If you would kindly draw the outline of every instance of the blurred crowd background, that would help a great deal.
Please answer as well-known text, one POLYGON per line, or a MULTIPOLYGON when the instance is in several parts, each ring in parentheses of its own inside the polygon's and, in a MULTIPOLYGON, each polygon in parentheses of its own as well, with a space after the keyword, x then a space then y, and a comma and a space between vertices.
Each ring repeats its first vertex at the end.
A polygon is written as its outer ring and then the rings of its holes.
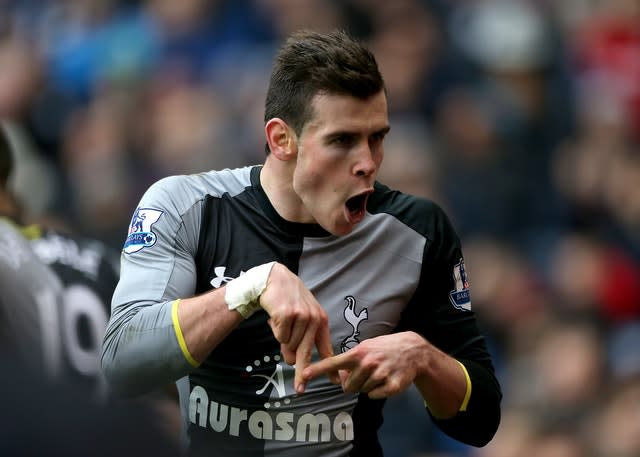
POLYGON ((640 453, 640 1, 636 0, 79 0, 0 0, 0 118, 6 120, 20 159, 11 183, 29 217, 98 238, 119 250, 126 236, 129 219, 144 189, 163 176, 263 162, 263 105, 272 57, 286 35, 302 27, 325 31, 340 26, 367 42, 376 55, 387 85, 392 126, 380 180, 399 189, 436 200, 448 213, 461 237, 470 278, 473 305, 488 340, 504 390, 502 425, 492 443, 479 451, 454 443, 432 427, 415 392, 390 399, 382 437, 388 457, 638 457, 640 453))

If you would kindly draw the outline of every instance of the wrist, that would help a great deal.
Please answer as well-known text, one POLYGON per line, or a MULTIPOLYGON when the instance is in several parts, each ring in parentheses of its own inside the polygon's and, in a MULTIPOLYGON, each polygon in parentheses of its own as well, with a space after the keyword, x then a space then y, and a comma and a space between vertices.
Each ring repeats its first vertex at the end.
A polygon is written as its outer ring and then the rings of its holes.
POLYGON ((260 303, 260 296, 266 287, 268 278, 272 268, 275 262, 270 262, 252 268, 237 278, 234 279, 225 285, 225 300, 230 310, 236 310, 245 320, 253 314, 261 308, 260 303))

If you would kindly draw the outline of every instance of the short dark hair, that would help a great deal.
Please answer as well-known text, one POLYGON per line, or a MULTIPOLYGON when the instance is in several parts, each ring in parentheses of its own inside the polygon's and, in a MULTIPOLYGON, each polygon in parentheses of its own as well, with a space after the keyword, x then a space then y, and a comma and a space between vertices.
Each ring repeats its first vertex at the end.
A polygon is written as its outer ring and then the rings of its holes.
POLYGON ((305 123, 312 117, 311 98, 320 93, 343 95, 350 95, 361 99, 365 99, 380 92, 384 87, 384 82, 373 53, 360 42, 342 30, 337 30, 324 34, 308 30, 301 30, 291 35, 280 49, 274 60, 269 87, 266 96, 264 122, 278 116, 293 128, 296 134, 300 135, 305 123))
POLYGON ((13 153, 6 128, 1 122, 0 125, 0 190, 5 188, 9 177, 12 171, 14 164, 13 153))

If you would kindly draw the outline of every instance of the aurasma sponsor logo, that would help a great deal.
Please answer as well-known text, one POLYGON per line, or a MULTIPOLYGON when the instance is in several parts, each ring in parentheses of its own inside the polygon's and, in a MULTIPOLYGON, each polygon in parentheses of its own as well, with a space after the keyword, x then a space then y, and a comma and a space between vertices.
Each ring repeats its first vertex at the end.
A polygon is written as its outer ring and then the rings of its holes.
POLYGON ((333 417, 323 413, 313 413, 297 414, 287 411, 247 410, 210 400, 205 389, 200 386, 195 386, 191 392, 189 404, 189 419, 191 423, 203 428, 209 428, 214 431, 240 437, 243 422, 246 422, 248 431, 255 439, 304 442, 328 442, 333 440, 346 441, 353 441, 353 421, 351 415, 343 410, 333 417))

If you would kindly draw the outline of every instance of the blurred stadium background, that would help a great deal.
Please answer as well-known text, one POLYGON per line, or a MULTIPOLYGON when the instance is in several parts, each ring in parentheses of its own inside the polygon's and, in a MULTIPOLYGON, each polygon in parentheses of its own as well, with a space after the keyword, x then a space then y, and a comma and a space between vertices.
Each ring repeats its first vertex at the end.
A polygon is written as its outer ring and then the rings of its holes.
POLYGON ((366 41, 376 54, 388 87, 392 125, 381 180, 400 189, 434 199, 446 209, 461 235, 470 278, 473 304, 489 342, 504 389, 503 423, 491 445, 479 450, 459 446, 432 428, 414 391, 390 400, 382 436, 387 457, 640 457, 640 0, 137 0, 0 0, 0 117, 7 121, 20 158, 12 183, 30 218, 61 224, 120 248, 134 207, 146 187, 164 175, 257 163, 263 161, 262 110, 272 55, 286 34, 301 27, 325 30, 340 26, 366 41))

